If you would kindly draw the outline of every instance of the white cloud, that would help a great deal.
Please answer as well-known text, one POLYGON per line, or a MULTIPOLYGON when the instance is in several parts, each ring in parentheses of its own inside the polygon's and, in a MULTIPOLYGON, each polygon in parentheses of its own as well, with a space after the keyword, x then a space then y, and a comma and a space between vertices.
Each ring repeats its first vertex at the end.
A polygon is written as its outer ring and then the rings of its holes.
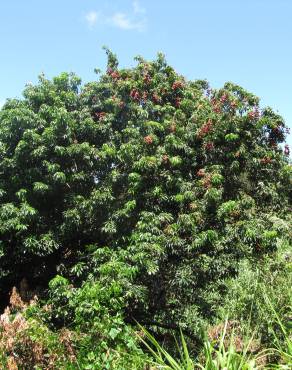
POLYGON ((118 11, 111 14, 107 14, 103 12, 91 11, 86 14, 84 18, 91 29, 98 23, 102 25, 108 25, 124 30, 134 30, 141 31, 145 30, 146 26, 147 20, 145 15, 146 11, 140 4, 139 0, 132 0, 132 7, 130 12, 124 12, 118 11))
POLYGON ((4 100, 0 99, 0 108, 2 108, 3 104, 4 106, 5 100, 3 99, 4 100))
POLYGON ((145 27, 145 20, 135 21, 131 20, 127 14, 119 12, 117 12, 112 15, 112 16, 107 18, 107 22, 112 25, 121 29, 126 30, 135 30, 142 31, 145 27))
POLYGON ((93 27, 97 22, 99 17, 99 13, 98 13, 95 11, 91 11, 89 12, 85 15, 85 19, 87 22, 89 26, 89 27, 93 27))
POLYGON ((142 12, 142 14, 146 13, 146 9, 142 7, 139 1, 138 0, 134 0, 132 3, 134 13, 137 14, 141 14, 142 12))

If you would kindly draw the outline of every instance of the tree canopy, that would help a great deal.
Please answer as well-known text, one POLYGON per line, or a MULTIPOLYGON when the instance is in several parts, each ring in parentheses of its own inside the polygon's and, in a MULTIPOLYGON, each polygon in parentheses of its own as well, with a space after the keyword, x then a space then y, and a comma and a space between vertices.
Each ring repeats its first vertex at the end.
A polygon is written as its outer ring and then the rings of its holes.
POLYGON ((0 294, 5 294, 25 277, 32 289, 39 289, 44 297, 55 304, 55 324, 78 321, 83 309, 90 316, 121 312, 125 321, 159 325, 168 329, 178 324, 196 334, 200 320, 215 314, 218 302, 225 293, 225 280, 238 274, 240 260, 247 258, 257 261, 291 240, 291 168, 287 149, 282 149, 287 129, 282 118, 270 108, 261 108, 257 97, 232 83, 226 83, 222 89, 211 89, 206 81, 189 81, 174 71, 161 54, 151 63, 138 56, 136 68, 120 69, 115 55, 108 50, 108 70, 94 81, 83 85, 77 75, 64 73, 50 80, 40 75, 39 84, 26 86, 22 99, 9 99, 0 113, 0 294), (90 313, 86 311, 84 296, 95 302, 96 308, 90 313), (57 313, 61 301, 72 303, 67 310, 57 313))

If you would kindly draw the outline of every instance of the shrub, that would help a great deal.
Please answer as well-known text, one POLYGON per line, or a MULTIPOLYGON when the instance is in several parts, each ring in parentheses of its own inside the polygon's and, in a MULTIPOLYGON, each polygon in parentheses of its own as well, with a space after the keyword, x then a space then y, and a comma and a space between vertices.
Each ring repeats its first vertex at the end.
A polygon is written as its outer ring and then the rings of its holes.
POLYGON ((35 315, 32 317, 26 313, 28 309, 35 311, 36 301, 31 301, 29 305, 24 303, 15 288, 10 298, 11 308, 7 307, 4 312, 0 317, 0 362, 1 368, 6 368, 9 370, 20 369, 33 369, 37 368, 50 369, 69 369, 76 361, 75 350, 74 346, 75 334, 69 330, 64 328, 58 333, 52 331, 35 315))

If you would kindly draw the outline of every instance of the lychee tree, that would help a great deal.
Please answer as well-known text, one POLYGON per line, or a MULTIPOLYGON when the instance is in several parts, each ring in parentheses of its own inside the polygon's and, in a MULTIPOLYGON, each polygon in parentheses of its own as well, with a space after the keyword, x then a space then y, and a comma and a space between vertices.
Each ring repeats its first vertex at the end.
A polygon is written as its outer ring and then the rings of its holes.
POLYGON ((184 327, 191 334, 196 332, 202 320, 212 317, 226 290, 225 280, 237 275, 240 261, 247 258, 257 263, 266 254, 270 254, 283 244, 291 242, 291 167, 288 148, 282 149, 287 129, 282 118, 270 108, 261 108, 257 97, 234 84, 226 83, 222 89, 211 89, 206 81, 188 81, 167 64, 162 54, 153 63, 137 57, 137 66, 130 69, 120 69, 115 55, 108 50, 108 70, 96 80, 83 86, 75 75, 64 73, 50 81, 41 76, 38 84, 24 89, 24 99, 9 99, 0 112, 0 289, 3 294, 25 277, 32 289, 38 287, 55 307, 55 325, 68 322, 86 326, 96 317, 120 314, 127 323, 135 321, 164 328, 184 327), (49 291, 44 290, 55 275, 62 275, 51 281, 49 291), (85 307, 89 301, 91 309, 85 307))

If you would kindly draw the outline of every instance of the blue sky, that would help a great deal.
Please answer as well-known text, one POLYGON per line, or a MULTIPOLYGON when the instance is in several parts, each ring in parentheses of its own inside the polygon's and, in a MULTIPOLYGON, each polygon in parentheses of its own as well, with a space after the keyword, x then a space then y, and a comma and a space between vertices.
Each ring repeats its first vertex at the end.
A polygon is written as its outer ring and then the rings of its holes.
MULTIPOLYGON (((134 66, 133 56, 140 55, 148 59, 154 59, 158 51, 164 52, 169 62, 180 73, 190 79, 205 78, 215 87, 220 87, 227 81, 234 81, 260 97, 263 105, 269 105, 283 115, 288 126, 292 127, 292 0, 142 0, 138 1, 128 0, 42 0, 1 0, 0 5, 0 31, 1 35, 0 58, 0 105, 9 97, 20 97, 24 86, 28 82, 36 82, 39 74, 43 71, 49 78, 63 71, 75 71, 85 82, 96 78, 93 72, 94 68, 105 68, 106 59, 102 46, 107 45, 117 54, 122 66, 134 66)), ((287 141, 292 145, 291 135, 287 141)))

